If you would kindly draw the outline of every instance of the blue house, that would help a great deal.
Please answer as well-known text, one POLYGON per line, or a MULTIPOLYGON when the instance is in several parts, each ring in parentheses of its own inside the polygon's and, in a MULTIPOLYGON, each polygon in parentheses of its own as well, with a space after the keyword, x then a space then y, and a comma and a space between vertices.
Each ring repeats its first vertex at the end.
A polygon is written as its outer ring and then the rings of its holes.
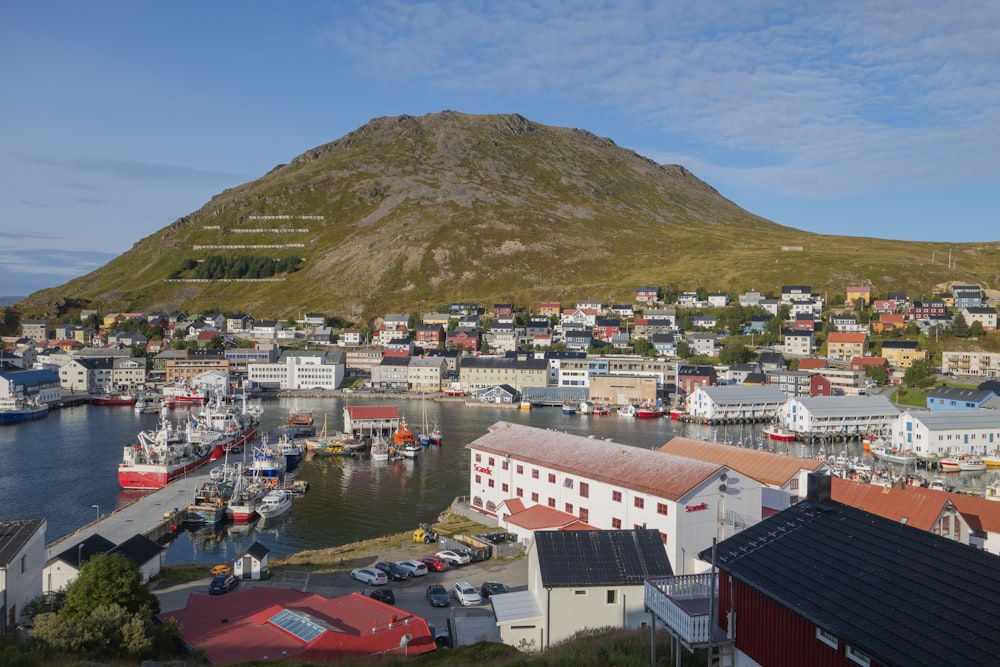
POLYGON ((985 402, 998 394, 989 389, 966 389, 944 386, 931 389, 926 396, 926 407, 933 411, 960 410, 977 410, 984 407, 985 402))

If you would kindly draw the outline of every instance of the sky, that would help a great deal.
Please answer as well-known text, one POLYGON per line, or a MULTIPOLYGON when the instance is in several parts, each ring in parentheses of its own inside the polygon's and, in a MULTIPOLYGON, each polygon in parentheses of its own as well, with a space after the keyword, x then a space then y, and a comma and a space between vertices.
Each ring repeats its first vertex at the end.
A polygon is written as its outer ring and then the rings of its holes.
POLYGON ((1000 241, 1000 3, 995 0, 817 1, 790 3, 786 0, 605 2, 543 0, 491 2, 179 0, 171 2, 95 1, 0 2, 0 297, 28 294, 90 272, 230 187, 256 178, 313 147, 335 140, 376 117, 455 111, 474 114, 517 113, 537 123, 585 129, 661 163, 682 165, 737 204, 778 224, 821 233, 947 243, 1000 241))

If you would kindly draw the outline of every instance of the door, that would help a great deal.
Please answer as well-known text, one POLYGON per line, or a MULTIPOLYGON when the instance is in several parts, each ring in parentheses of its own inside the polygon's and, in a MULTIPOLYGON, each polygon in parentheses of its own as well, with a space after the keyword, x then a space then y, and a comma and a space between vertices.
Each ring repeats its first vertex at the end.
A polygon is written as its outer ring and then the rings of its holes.
POLYGON ((248 580, 252 578, 252 573, 253 559, 249 555, 245 555, 242 560, 242 577, 244 580, 248 580))

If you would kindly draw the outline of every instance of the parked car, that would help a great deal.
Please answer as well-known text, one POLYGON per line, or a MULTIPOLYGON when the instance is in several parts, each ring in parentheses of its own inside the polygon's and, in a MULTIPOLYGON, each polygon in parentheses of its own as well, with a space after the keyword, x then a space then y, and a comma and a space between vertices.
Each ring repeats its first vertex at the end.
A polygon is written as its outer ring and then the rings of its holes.
POLYGON ((395 563, 391 562, 380 562, 375 564, 375 568, 385 573, 389 580, 398 581, 405 581, 410 575, 409 571, 395 563))
POLYGON ((229 574, 219 574, 212 578, 209 587, 209 594, 215 595, 224 594, 234 589, 239 584, 239 580, 235 575, 229 574))
POLYGON ((498 582, 488 582, 483 583, 480 589, 482 598, 485 600, 489 599, 492 595, 506 593, 510 591, 505 584, 498 582))
POLYGON ((471 557, 469 554, 460 552, 455 550, 444 550, 436 553, 435 555, 449 563, 449 565, 455 566, 467 564, 471 562, 471 557))
POLYGON ((351 578, 355 580, 360 581, 369 585, 380 585, 388 583, 388 576, 383 572, 373 568, 358 568, 351 571, 351 578))
POLYGON ((478 590, 469 583, 465 581, 460 581, 455 584, 453 588, 452 595, 454 599, 464 606, 478 605, 482 603, 482 598, 478 590))
POLYGON ((427 599, 433 607, 446 607, 450 605, 450 598, 448 593, 444 586, 439 584, 434 584, 427 587, 426 594, 427 599))
POLYGON ((390 589, 386 588, 372 589, 367 595, 372 598, 391 605, 395 605, 395 599, 394 592, 390 589))
POLYGON ((408 571, 410 576, 424 576, 428 574, 428 569, 425 563, 419 560, 406 560, 397 563, 397 565, 408 571))
POLYGON ((443 559, 436 556, 429 556, 420 559, 427 567, 428 571, 442 572, 446 570, 450 567, 449 563, 443 559))

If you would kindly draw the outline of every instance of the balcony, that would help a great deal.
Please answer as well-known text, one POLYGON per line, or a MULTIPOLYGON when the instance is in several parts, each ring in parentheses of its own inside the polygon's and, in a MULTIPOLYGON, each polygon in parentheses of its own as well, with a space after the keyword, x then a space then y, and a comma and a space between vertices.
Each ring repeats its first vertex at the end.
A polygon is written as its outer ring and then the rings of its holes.
POLYGON ((683 575, 645 580, 644 606, 652 613, 677 636, 685 647, 690 650, 704 648, 711 644, 717 647, 732 643, 724 630, 716 625, 711 615, 712 581, 714 575, 718 586, 717 576, 710 573, 693 575, 683 575))

